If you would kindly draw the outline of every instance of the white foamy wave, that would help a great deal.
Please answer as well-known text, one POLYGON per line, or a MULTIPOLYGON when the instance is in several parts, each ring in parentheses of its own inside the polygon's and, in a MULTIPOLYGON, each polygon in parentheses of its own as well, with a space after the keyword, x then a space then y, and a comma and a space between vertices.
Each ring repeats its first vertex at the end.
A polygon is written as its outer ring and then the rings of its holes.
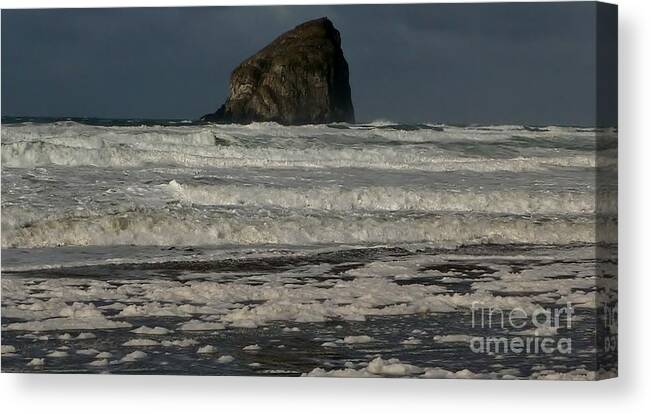
MULTIPOLYGON (((271 211, 257 211, 252 215, 240 209, 209 213, 205 211, 182 210, 174 212, 143 209, 127 213, 37 220, 22 227, 5 229, 2 233, 2 247, 44 247, 74 245, 231 245, 283 244, 302 245, 321 243, 325 244, 392 243, 428 242, 439 243, 500 243, 561 244, 595 242, 595 224, 592 217, 554 218, 523 216, 503 216, 472 214, 357 214, 344 213, 323 215, 294 212, 290 214, 271 211)), ((616 238, 616 224, 609 222, 601 224, 602 238, 616 238)))
POLYGON ((155 125, 123 126, 107 126, 89 125, 70 121, 40 124, 28 123, 3 125, 3 139, 18 140, 36 140, 57 137, 102 137, 110 139, 129 139, 136 136, 137 141, 150 141, 196 145, 210 145, 213 137, 223 138, 230 137, 235 141, 255 137, 263 137, 265 141, 282 140, 287 138, 312 139, 316 137, 333 139, 344 135, 362 141, 366 138, 381 138, 406 142, 459 140, 464 141, 482 141, 507 138, 515 136, 520 139, 531 139, 541 138, 557 140, 594 141, 595 137, 616 139, 618 132, 614 129, 599 129, 551 126, 540 128, 530 128, 519 125, 470 126, 464 127, 439 124, 423 124, 411 125, 379 120, 366 124, 346 124, 286 126, 271 122, 252 123, 247 125, 194 125, 172 126, 155 125))
MULTIPOLYGON (((3 126, 2 162, 8 167, 27 168, 50 165, 73 166, 93 165, 103 167, 128 168, 141 167, 148 164, 173 165, 198 168, 224 167, 301 168, 360 168, 402 170, 447 171, 463 170, 484 172, 501 171, 541 171, 558 167, 595 168, 595 154, 589 146, 581 150, 568 150, 564 157, 553 153, 542 155, 532 134, 530 144, 520 146, 510 143, 507 151, 502 148, 512 136, 502 130, 492 131, 453 128, 446 132, 428 129, 409 131, 382 129, 338 129, 324 126, 284 127, 272 124, 258 124, 247 126, 128 127, 102 127, 65 123, 59 124, 3 126), (489 144, 474 148, 473 143, 483 143, 488 140, 489 144)), ((574 139, 589 143, 595 140, 590 134, 586 137, 574 139)), ((540 141, 545 149, 549 141, 540 141)))
MULTIPOLYGON (((256 185, 195 185, 181 184, 174 180, 163 186, 175 199, 188 204, 207 205, 224 205, 269 206, 296 209, 311 209, 345 211, 367 210, 392 211, 405 210, 478 212, 524 214, 551 214, 555 213, 584 214, 594 212, 596 199, 594 193, 558 192, 493 191, 489 192, 465 191, 434 191, 412 188, 389 186, 382 186, 345 189, 338 186, 326 186, 311 188, 293 188, 256 185)), ((616 211, 616 197, 608 193, 600 194, 600 211, 616 211)))
MULTIPOLYGON (((428 125, 394 125, 390 124, 283 127, 275 124, 109 127, 65 122, 50 124, 29 124, 2 126, 3 195, 2 246, 25 247, 68 245, 220 245, 366 243, 553 243, 594 242, 595 197, 601 201, 600 212, 616 213, 615 189, 595 193, 595 133, 568 128, 528 129, 516 126, 469 128, 428 125)), ((598 152, 604 157, 617 149, 612 146, 598 152)))
POLYGON ((104 144, 89 149, 87 141, 81 146, 63 145, 40 141, 6 144, 2 145, 2 162, 6 167, 25 168, 53 165, 72 166, 88 165, 101 167, 132 168, 155 164, 166 165, 175 165, 198 168, 212 167, 221 168, 246 167, 277 168, 359 168, 399 170, 448 171, 467 170, 481 172, 512 171, 516 172, 541 171, 550 168, 566 167, 575 168, 593 168, 597 165, 594 155, 584 155, 557 157, 479 158, 441 157, 434 154, 399 151, 391 148, 370 149, 363 151, 346 149, 338 150, 307 149, 303 150, 235 147, 196 147, 202 150, 170 149, 158 144, 157 149, 144 149, 142 145, 104 144))
POLYGON ((215 134, 210 128, 157 126, 153 127, 145 126, 123 127, 116 126, 112 127, 94 126, 69 121, 44 124, 30 124, 2 125, 2 132, 3 143, 46 141, 75 146, 81 146, 85 145, 90 148, 103 146, 103 142, 107 142, 131 144, 135 143, 166 144, 172 144, 190 146, 200 146, 213 145, 215 141, 215 134))

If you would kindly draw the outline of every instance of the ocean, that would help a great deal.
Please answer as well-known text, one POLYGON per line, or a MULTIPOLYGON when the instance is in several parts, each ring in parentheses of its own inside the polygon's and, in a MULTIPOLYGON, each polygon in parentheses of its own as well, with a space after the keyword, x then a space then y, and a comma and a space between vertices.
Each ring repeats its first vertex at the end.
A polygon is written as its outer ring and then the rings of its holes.
POLYGON ((610 312, 601 303, 616 303, 617 179, 617 130, 559 126, 400 124, 390 122, 295 126, 261 123, 246 125, 212 125, 178 121, 2 118, 2 371, 7 372, 61 372, 223 375, 387 376, 432 378, 585 379, 615 375, 616 360, 602 359, 594 341, 616 335, 616 325, 599 328, 610 312))

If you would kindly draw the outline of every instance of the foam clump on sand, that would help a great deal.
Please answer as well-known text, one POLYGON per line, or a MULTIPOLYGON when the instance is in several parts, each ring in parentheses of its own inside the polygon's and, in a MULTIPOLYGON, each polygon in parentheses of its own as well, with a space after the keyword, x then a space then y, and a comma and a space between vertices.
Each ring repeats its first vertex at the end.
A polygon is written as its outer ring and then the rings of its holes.
POLYGON ((119 360, 120 363, 127 362, 134 362, 145 358, 148 356, 145 352, 139 351, 135 351, 133 352, 128 354, 119 360))
POLYGON ((282 331, 287 333, 292 332, 299 332, 301 331, 300 328, 296 327, 284 327, 282 330, 282 331))
POLYGON ((45 364, 45 362, 44 358, 34 358, 26 365, 37 367, 44 366, 45 364))
POLYGON ((228 364, 234 361, 235 359, 235 358, 229 355, 222 355, 224 356, 220 356, 217 360, 218 363, 223 364, 228 364))
POLYGON ((97 359, 93 361, 87 364, 90 366, 97 367, 105 367, 109 365, 109 363, 108 359, 97 359))
POLYGON ((414 337, 413 336, 401 341, 401 344, 406 345, 418 345, 422 343, 422 340, 414 337))
POLYGON ((16 348, 14 346, 10 345, 1 345, 0 350, 0 354, 4 356, 7 356, 16 352, 16 348))
POLYGON ((497 373, 475 373, 467 369, 460 370, 455 372, 436 367, 437 368, 427 368, 424 374, 420 377, 424 378, 437 379, 513 379, 508 377, 502 376, 497 373))
POLYGON ((306 374, 301 375, 307 377, 327 377, 350 378, 375 377, 377 376, 370 373, 365 370, 357 370, 349 368, 342 369, 336 370, 326 370, 322 368, 316 368, 306 374))
POLYGON ((65 330, 85 330, 122 328, 132 326, 127 322, 110 320, 105 317, 100 310, 96 308, 94 304, 88 304, 76 302, 69 306, 65 306, 60 309, 57 317, 41 320, 35 320, 27 322, 17 322, 8 324, 4 329, 9 330, 40 331, 65 330))
POLYGON ((593 381, 597 379, 597 373, 594 371, 590 371, 583 369, 576 369, 566 372, 558 372, 551 370, 545 370, 538 372, 533 373, 530 378, 540 380, 569 380, 574 381, 578 380, 593 381))
POLYGON ((165 347, 187 347, 199 344, 196 340, 190 339, 183 339, 181 340, 164 340, 160 343, 165 347))
POLYGON ((469 335, 461 334, 452 334, 448 335, 437 335, 433 337, 433 341, 443 343, 463 343, 470 342, 473 337, 469 335))
POLYGON ((197 351, 198 354, 204 354, 215 353, 217 350, 214 346, 210 345, 205 345, 207 346, 200 347, 197 351))
POLYGON ((344 337, 343 342, 343 343, 348 344, 356 344, 369 343, 374 341, 375 340, 371 337, 367 335, 361 335, 357 336, 348 336, 344 337))
POLYGON ((406 376, 421 373, 423 369, 411 364, 406 364, 395 358, 385 360, 380 357, 377 357, 369 363, 366 369, 369 373, 377 375, 396 376, 406 376))
POLYGON ((140 305, 134 305, 136 304, 129 305, 122 309, 118 315, 120 317, 154 316, 165 317, 171 316, 184 317, 188 317, 192 315, 179 309, 179 306, 174 304, 165 306, 155 302, 140 305))
POLYGON ((96 337, 97 336, 92 333, 88 332, 82 332, 77 335, 78 336, 73 336, 69 333, 66 333, 58 336, 56 339, 69 341, 70 340, 80 340, 95 339, 96 337))
POLYGON ((475 373, 467 369, 456 371, 451 371, 436 367, 432 368, 424 368, 409 364, 403 363, 398 359, 395 358, 385 359, 378 357, 369 362, 367 366, 359 369, 354 369, 353 364, 349 364, 343 369, 326 370, 322 368, 316 368, 302 376, 325 377, 410 377, 430 378, 453 379, 517 379, 516 373, 509 370, 503 372, 475 373))
POLYGON ((303 376, 318 376, 341 377, 369 377, 382 376, 397 377, 412 376, 423 373, 425 369, 409 364, 403 363, 399 360, 395 358, 385 359, 378 357, 369 362, 368 366, 357 370, 349 368, 327 371, 321 368, 316 368, 303 376))
POLYGON ((232 320, 231 325, 232 327, 241 328, 247 328, 251 329, 256 328, 260 325, 264 325, 266 323, 262 322, 259 322, 254 320, 246 319, 234 319, 236 320, 232 320))
POLYGON ((54 351, 46 355, 47 357, 52 358, 61 358, 68 357, 69 355, 67 352, 63 351, 54 351))
POLYGON ((131 330, 130 332, 138 334, 153 335, 163 335, 173 332, 168 329, 161 327, 157 326, 152 328, 145 326, 141 326, 141 327, 131 330))
POLYGON ((147 346, 157 346, 161 344, 157 341, 149 339, 132 339, 128 341, 127 341, 122 344, 122 346, 128 347, 147 346))

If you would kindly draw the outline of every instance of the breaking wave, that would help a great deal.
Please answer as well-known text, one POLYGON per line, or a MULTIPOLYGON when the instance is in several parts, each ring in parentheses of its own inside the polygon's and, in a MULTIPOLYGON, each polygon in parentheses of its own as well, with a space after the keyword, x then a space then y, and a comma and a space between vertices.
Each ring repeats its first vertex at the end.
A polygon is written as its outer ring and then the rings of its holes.
POLYGON ((44 125, 20 124, 3 126, 2 161, 8 167, 27 168, 50 165, 73 166, 87 165, 104 167, 133 168, 151 164, 174 165, 199 168, 210 167, 340 168, 347 167, 378 169, 411 169, 429 171, 447 171, 464 170, 485 172, 500 171, 539 171, 551 168, 595 168, 594 133, 580 133, 575 130, 555 130, 552 135, 520 129, 515 136, 513 128, 493 129, 433 128, 409 130, 389 129, 378 126, 355 126, 344 130, 323 126, 283 127, 273 124, 255 124, 248 126, 124 127, 103 127, 64 122, 44 125), (550 147, 550 141, 556 147, 567 147, 566 154, 542 153, 540 149, 550 147))
MULTIPOLYGON (((257 185, 201 185, 181 184, 174 180, 162 186, 176 199, 184 203, 202 205, 267 206, 294 209, 307 209, 345 211, 397 211, 401 210, 475 212, 515 214, 587 214, 595 211, 596 198, 594 193, 578 192, 562 192, 540 191, 536 192, 516 191, 495 191, 487 192, 465 191, 430 191, 421 189, 391 186, 382 186, 345 189, 338 186, 327 186, 312 188, 269 187, 257 185)), ((616 194, 602 193, 601 197, 600 211, 616 211, 616 194)))
POLYGON ((595 242, 596 196, 601 200, 600 212, 616 213, 616 191, 595 193, 595 168, 616 163, 616 131, 601 131, 615 142, 596 151, 596 131, 562 127, 531 128, 516 126, 470 127, 466 128, 435 125, 403 125, 380 122, 366 125, 320 125, 285 127, 274 124, 164 126, 160 125, 124 126, 89 125, 67 122, 2 125, 3 192, 2 247, 24 247, 136 245, 391 244, 419 242, 463 244, 486 243, 566 244, 595 242))
MULTIPOLYGON (((275 211, 220 210, 207 216, 205 211, 182 210, 176 211, 152 211, 144 209, 120 214, 94 215, 83 217, 59 217, 32 222, 20 227, 2 229, 2 247, 44 247, 74 245, 224 245, 291 244, 296 245, 319 244, 383 244, 421 242, 464 244, 484 243, 499 244, 562 244, 595 242, 595 221, 590 217, 541 217, 470 214, 435 214, 431 213, 409 214, 316 214, 275 211)), ((603 230, 615 224, 606 221, 603 230)))
POLYGON ((8 167, 25 168, 53 165, 70 166, 89 166, 124 168, 133 168, 151 165, 176 165, 195 168, 216 167, 303 168, 357 168, 434 171, 457 171, 461 170, 483 172, 506 171, 522 172, 529 171, 542 171, 549 168, 567 167, 572 168, 593 168, 597 165, 594 155, 586 155, 551 157, 520 157, 507 159, 497 158, 466 158, 450 156, 438 156, 432 152, 411 153, 390 148, 371 148, 365 151, 345 149, 300 149, 256 148, 221 146, 187 146, 180 152, 176 146, 169 148, 162 144, 155 145, 96 142, 92 144, 85 141, 78 145, 40 141, 22 141, 2 145, 2 163, 8 167))

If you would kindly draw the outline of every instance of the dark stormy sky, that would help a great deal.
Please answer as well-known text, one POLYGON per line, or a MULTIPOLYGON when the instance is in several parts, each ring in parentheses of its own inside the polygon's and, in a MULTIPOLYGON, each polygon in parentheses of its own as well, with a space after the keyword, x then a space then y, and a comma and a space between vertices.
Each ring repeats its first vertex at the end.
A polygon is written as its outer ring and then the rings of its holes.
MULTIPOLYGON (((342 33, 342 46, 350 67, 353 100, 358 121, 385 120, 414 122, 553 124, 590 125, 595 123, 596 82, 595 7, 592 3, 472 4, 177 8, 14 10, 2 10, 2 115, 194 119, 217 108, 226 98, 228 77, 232 68, 283 32, 308 19, 327 15, 342 33)), ((615 109, 608 107, 607 116, 615 119, 615 109)))

